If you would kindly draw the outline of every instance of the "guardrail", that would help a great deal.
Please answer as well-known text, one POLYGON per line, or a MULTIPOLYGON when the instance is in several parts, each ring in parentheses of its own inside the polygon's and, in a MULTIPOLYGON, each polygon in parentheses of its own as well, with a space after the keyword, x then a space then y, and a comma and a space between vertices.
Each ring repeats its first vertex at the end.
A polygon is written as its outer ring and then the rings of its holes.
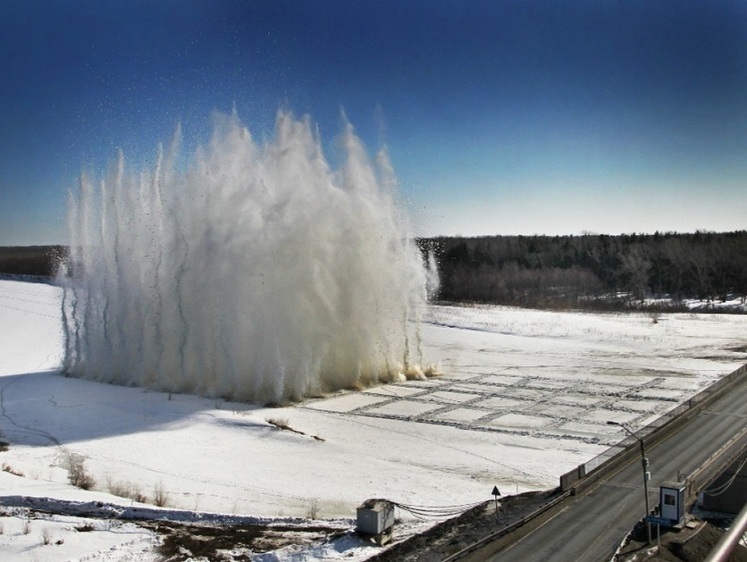
MULTIPOLYGON (((739 382, 741 378, 747 371, 747 365, 743 365, 736 370, 720 379, 675 408, 671 410, 636 432, 639 438, 643 440, 645 445, 649 445, 664 437, 681 422, 688 418, 696 413, 726 389, 739 382)), ((597 481, 601 475, 629 461, 631 457, 640 455, 637 439, 628 436, 603 453, 560 476, 560 487, 562 491, 569 491, 574 494, 581 487, 585 487, 597 481)))
POLYGON ((510 525, 504 527, 444 559, 443 562, 452 562, 460 559, 478 550, 487 544, 501 537, 506 535, 528 523, 566 499, 571 494, 565 491, 549 502, 541 506, 536 510, 510 525))

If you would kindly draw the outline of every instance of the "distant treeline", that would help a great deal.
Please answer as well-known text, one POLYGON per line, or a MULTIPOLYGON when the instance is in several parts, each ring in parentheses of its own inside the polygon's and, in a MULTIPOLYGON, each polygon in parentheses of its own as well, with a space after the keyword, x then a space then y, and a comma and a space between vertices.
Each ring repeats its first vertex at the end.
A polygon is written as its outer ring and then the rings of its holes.
POLYGON ((0 274, 37 276, 42 277, 53 277, 60 261, 67 253, 67 248, 63 246, 28 246, 24 247, 0 247, 0 274))
POLYGON ((668 306, 675 306, 684 299, 722 300, 747 297, 747 231, 716 233, 698 231, 692 234, 658 233, 651 235, 620 235, 538 236, 441 237, 418 240, 421 250, 435 253, 441 278, 440 300, 481 302, 536 307, 565 307, 612 308, 641 302, 645 297, 656 296, 668 299, 668 306))
MULTIPOLYGON (((440 274, 439 300, 459 302, 480 302, 544 308, 570 307, 593 308, 616 308, 638 304, 647 297, 666 299, 666 308, 674 308, 684 299, 723 301, 739 298, 744 302, 747 298, 747 231, 716 233, 699 231, 691 234, 668 233, 615 235, 537 236, 438 237, 417 240, 421 251, 435 254, 440 274)), ((29 247, 0 247, 0 274, 54 277, 59 262, 68 254, 66 246, 33 246, 29 247)))

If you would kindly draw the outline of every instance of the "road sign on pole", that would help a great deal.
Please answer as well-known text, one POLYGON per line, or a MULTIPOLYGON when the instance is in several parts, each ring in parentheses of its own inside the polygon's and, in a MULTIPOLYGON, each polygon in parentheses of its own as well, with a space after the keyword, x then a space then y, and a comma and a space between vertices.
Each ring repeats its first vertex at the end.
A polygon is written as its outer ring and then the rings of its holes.
POLYGON ((501 494, 497 486, 494 486, 493 491, 492 489, 492 494, 494 497, 496 512, 496 516, 498 512, 498 498, 501 494))

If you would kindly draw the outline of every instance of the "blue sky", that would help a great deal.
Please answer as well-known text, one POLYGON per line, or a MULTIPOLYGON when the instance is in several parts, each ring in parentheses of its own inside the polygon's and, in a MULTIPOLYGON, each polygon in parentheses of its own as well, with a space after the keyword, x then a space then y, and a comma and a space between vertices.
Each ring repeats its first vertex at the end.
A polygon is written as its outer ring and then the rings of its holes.
POLYGON ((3 0, 0 11, 0 245, 64 243, 65 198, 83 168, 103 171, 120 147, 135 162, 146 162, 181 122, 188 147, 209 140, 211 111, 236 111, 256 136, 269 135, 279 107, 312 116, 329 148, 341 129, 341 107, 371 151, 386 143, 401 184, 401 195, 419 235, 556 234, 747 229, 747 4, 741 1, 472 1, 405 0, 313 1, 75 1, 3 0))

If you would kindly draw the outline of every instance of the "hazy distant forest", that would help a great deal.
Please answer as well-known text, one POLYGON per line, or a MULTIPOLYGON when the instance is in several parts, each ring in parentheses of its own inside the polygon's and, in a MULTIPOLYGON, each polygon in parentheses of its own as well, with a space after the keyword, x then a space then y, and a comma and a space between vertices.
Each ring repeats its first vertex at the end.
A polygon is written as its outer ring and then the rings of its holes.
POLYGON ((661 299, 657 304, 647 302, 646 306, 671 310, 684 309, 683 299, 696 299, 713 302, 747 298, 747 230, 727 233, 698 232, 691 234, 616 235, 538 236, 442 237, 419 240, 421 250, 435 253, 441 278, 440 299, 445 301, 494 303, 527 307, 613 309, 643 306, 643 300, 649 297, 661 299))
MULTIPOLYGON (((739 299, 743 304, 747 298, 747 230, 725 233, 698 232, 691 234, 616 235, 540 236, 437 237, 417 240, 424 254, 432 252, 437 260, 441 281, 438 299, 443 301, 490 303, 540 308, 568 308, 613 309, 650 307, 672 310, 685 309, 683 301, 687 299, 715 302, 739 299)), ((0 274, 52 277, 55 273, 56 265, 67 253, 65 246, 0 247, 0 274)))
POLYGON ((28 276, 47 278, 54 276, 59 262, 67 255, 67 248, 63 246, 16 246, 12 247, 0 247, 0 274, 28 276))

